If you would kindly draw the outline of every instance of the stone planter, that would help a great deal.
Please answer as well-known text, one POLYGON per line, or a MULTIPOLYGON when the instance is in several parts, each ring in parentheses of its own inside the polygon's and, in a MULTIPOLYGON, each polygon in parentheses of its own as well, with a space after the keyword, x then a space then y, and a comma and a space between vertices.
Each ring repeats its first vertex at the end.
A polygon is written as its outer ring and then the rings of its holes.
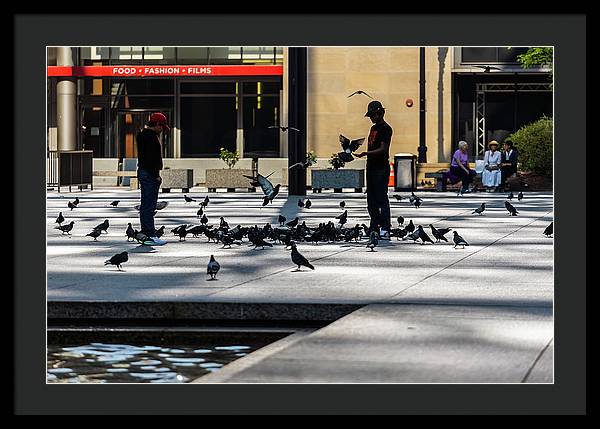
POLYGON ((189 192, 189 189, 194 186, 193 179, 193 169, 163 169, 160 174, 162 178, 161 186, 162 192, 170 192, 170 189, 174 188, 178 189, 182 189, 183 192, 189 192))
POLYGON ((233 190, 237 188, 244 188, 253 191, 256 189, 250 185, 250 180, 242 175, 252 176, 252 169, 237 169, 233 168, 231 169, 225 168, 223 169, 206 169, 206 177, 205 186, 208 188, 209 192, 214 192, 218 188, 225 188, 228 190, 233 190))
POLYGON ((362 192, 362 188, 364 187, 364 169, 313 169, 311 172, 311 179, 313 192, 319 192, 323 189, 334 189, 335 192, 341 192, 343 188, 353 188, 357 192, 362 192))

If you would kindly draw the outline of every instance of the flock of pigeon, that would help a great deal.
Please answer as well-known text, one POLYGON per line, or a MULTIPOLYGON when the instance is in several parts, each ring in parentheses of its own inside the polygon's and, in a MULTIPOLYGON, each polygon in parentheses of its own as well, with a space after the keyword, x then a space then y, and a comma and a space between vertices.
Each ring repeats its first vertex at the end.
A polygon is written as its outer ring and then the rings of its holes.
MULTIPOLYGON (((338 205, 344 211, 327 222, 320 223, 316 226, 309 226, 298 217, 288 221, 285 216, 279 214, 278 225, 272 226, 269 222, 262 226, 243 226, 239 224, 232 228, 222 216, 217 224, 211 225, 206 213, 210 200, 207 195, 199 204, 197 215, 200 225, 182 224, 169 231, 183 241, 189 236, 197 238, 203 235, 211 242, 216 244, 221 243, 223 248, 231 248, 232 245, 240 246, 245 242, 255 250, 279 244, 291 251, 291 261, 297 268, 293 271, 299 271, 303 267, 315 270, 314 266, 298 251, 297 242, 303 242, 318 245, 318 243, 355 242, 367 238, 366 247, 372 251, 377 247, 380 239, 377 231, 370 231, 365 223, 348 226, 348 211, 343 200, 338 205)), ((446 235, 453 229, 449 228, 437 228, 432 224, 428 225, 432 236, 427 233, 422 225, 415 225, 411 219, 404 227, 405 221, 404 216, 397 216, 398 227, 390 229, 390 237, 394 237, 398 240, 410 240, 415 243, 419 240, 420 244, 448 242, 446 235)), ((264 176, 248 177, 259 184, 270 202, 278 194, 279 185, 275 188, 264 176)), ((120 272, 122 264, 128 261, 128 252, 124 251, 113 256, 105 261, 104 265, 115 265, 120 272)), ((108 218, 85 235, 91 237, 96 241, 103 233, 107 233, 110 226, 108 218)), ((75 222, 71 221, 65 224, 65 219, 61 211, 56 220, 58 230, 65 234, 70 235, 75 222)), ((211 281, 215 279, 221 267, 212 254, 206 269, 211 281)), ((131 222, 124 233, 128 240, 141 242, 138 238, 139 231, 134 228, 131 222)), ((504 204, 510 216, 516 216, 520 213, 510 202, 514 197, 511 191, 504 204)), ((454 248, 469 246, 468 242, 455 231, 453 231, 454 248)), ((417 209, 424 200, 413 193, 407 199, 417 209)), ((302 209, 310 209, 312 205, 311 199, 299 200, 297 205, 302 209)), ((486 209, 485 201, 471 213, 482 215, 486 209)), ((67 206, 71 211, 78 207, 79 200, 77 197, 73 202, 69 201, 67 206)), ((553 235, 553 222, 542 233, 548 237, 553 235)), ((184 195, 185 204, 197 202, 194 198, 184 195)), ((162 201, 157 204, 157 211, 167 207, 168 203, 162 201)), ((161 237, 165 232, 165 225, 157 230, 157 236, 161 237)), ((115 199, 109 206, 117 207, 120 201, 115 199)), ((398 202, 406 198, 399 195, 393 195, 398 202)), ((516 198, 520 201, 524 198, 521 191, 516 198)), ((139 205, 134 207, 139 210, 139 205)))

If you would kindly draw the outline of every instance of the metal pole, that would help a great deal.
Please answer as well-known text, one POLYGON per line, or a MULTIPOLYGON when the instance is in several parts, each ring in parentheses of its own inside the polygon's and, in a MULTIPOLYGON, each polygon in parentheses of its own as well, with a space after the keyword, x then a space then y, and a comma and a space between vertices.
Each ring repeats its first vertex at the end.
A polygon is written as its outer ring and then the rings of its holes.
MULTIPOLYGON (((77 143, 76 128, 76 83, 74 79, 65 78, 61 78, 57 83, 57 130, 58 150, 76 150, 77 143)), ((68 47, 59 47, 57 50, 57 66, 74 66, 73 61, 72 48, 68 47)))
POLYGON ((420 76, 419 85, 420 89, 419 96, 420 101, 419 106, 420 110, 419 123, 419 136, 418 159, 418 163, 427 163, 426 132, 426 119, 425 112, 426 114, 425 99, 425 47, 420 47, 420 76))
MULTIPOLYGON (((299 132, 288 130, 288 167, 298 162, 304 162, 306 157, 307 95, 307 48, 301 47, 299 48, 289 48, 288 85, 289 83, 288 110, 288 126, 298 128, 299 132)), ((296 195, 301 196, 306 195, 306 169, 300 168, 295 168, 288 171, 288 189, 289 195, 296 195)))

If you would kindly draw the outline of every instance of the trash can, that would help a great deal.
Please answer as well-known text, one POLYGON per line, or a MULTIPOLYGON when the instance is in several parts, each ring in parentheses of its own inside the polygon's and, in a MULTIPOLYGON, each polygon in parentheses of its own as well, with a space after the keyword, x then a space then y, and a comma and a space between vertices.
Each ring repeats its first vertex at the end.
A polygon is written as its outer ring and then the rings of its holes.
POLYGON ((394 174, 395 180, 394 191, 412 191, 416 190, 416 164, 417 156, 410 153, 398 153, 394 155, 394 174))

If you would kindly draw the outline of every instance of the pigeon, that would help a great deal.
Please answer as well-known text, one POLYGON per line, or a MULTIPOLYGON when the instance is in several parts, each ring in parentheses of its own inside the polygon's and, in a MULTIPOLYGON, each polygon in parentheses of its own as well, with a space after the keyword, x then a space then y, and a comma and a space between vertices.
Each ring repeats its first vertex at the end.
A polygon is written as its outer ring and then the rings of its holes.
POLYGON ((433 236, 436 238, 436 242, 438 242, 442 240, 446 242, 449 241, 443 236, 451 230, 450 228, 445 228, 437 229, 431 224, 429 224, 433 236))
POLYGON ((189 233, 189 229, 188 231, 185 226, 179 228, 176 234, 177 235, 179 236, 179 241, 185 241, 185 238, 188 233, 189 233))
POLYGON ((211 276, 210 280, 216 280, 216 276, 218 272, 220 269, 220 264, 215 260, 214 255, 211 255, 210 260, 207 266, 207 275, 211 276))
POLYGON ((203 206, 205 207, 209 204, 210 200, 208 194, 203 201, 203 206))
POLYGON ((76 197, 72 204, 76 206, 80 203, 80 201, 78 197, 76 197))
POLYGON ((299 132, 300 130, 294 127, 285 126, 281 126, 273 125, 274 126, 270 126, 267 128, 274 129, 279 129, 284 132, 285 132, 289 129, 292 130, 299 132))
POLYGON ((392 237, 392 236, 397 238, 397 240, 403 239, 408 233, 405 229, 399 228, 395 228, 397 229, 391 229, 390 232, 390 237, 392 237))
POLYGON ((121 271, 121 264, 128 261, 128 253, 129 252, 125 251, 124 252, 117 254, 113 256, 109 259, 104 262, 104 265, 116 265, 119 271, 121 271))
POLYGON ((507 210, 511 216, 517 216, 518 212, 519 213, 515 207, 511 205, 508 201, 505 201, 505 206, 507 210))
POLYGON ((132 227, 132 223, 128 223, 128 226, 126 230, 127 241, 128 241, 129 243, 130 239, 135 239, 136 234, 136 230, 132 227))
POLYGON ((306 169, 311 166, 313 165, 313 161, 309 159, 303 162, 298 162, 294 164, 291 165, 288 169, 290 170, 294 168, 299 167, 302 169, 306 169))
POLYGON ((369 238, 369 240, 366 246, 367 247, 371 249, 371 251, 375 251, 373 250, 378 244, 378 235, 376 231, 371 231, 369 238))
POLYGON ((232 244, 240 245, 242 244, 238 241, 235 241, 234 238, 231 237, 227 235, 223 235, 223 236, 221 239, 221 240, 223 244, 223 248, 227 247, 226 246, 230 248, 232 244))
POLYGON ((201 224, 205 225, 206 224, 208 223, 208 219, 206 215, 207 214, 203 214, 202 218, 200 220, 201 224))
POLYGON ((417 230, 423 245, 426 242, 430 242, 431 244, 435 244, 434 243, 425 231, 421 225, 419 225, 417 230))
POLYGON ((97 241, 97 236, 98 238, 101 234, 101 231, 97 229, 93 229, 90 233, 86 234, 86 236, 89 236, 94 238, 94 241, 97 241))
POLYGON ((257 182, 260 186, 264 194, 263 205, 264 207, 268 203, 272 202, 272 201, 278 193, 281 185, 279 183, 275 186, 265 177, 259 174, 258 173, 256 178, 249 176, 244 175, 244 177, 250 178, 252 180, 257 182))
POLYGON ((300 199, 298 201, 298 207, 303 208, 305 207, 305 203, 300 199))
POLYGON ((348 230, 347 231, 344 236, 344 240, 345 242, 349 242, 354 239, 357 242, 360 236, 360 228, 358 224, 355 227, 348 230))
POLYGON ((455 249, 457 246, 461 246, 464 248, 465 246, 469 246, 469 244, 459 235, 457 231, 454 231, 454 235, 453 240, 455 244, 454 247, 455 249))
POLYGON ((413 203, 416 209, 417 207, 417 209, 421 206, 422 202, 422 199, 418 198, 416 198, 413 203))
POLYGON ((282 216, 284 215, 280 215, 279 214, 278 221, 281 227, 282 226, 283 226, 286 221, 286 217, 282 216))
POLYGON ((402 216, 398 216, 397 220, 399 225, 403 225, 404 221, 404 218, 402 216))
POLYGON ((393 195, 393 196, 396 200, 400 202, 401 200, 402 202, 403 197, 399 195, 393 195))
POLYGON ((311 203, 310 199, 307 199, 305 202, 304 208, 309 209, 312 205, 312 201, 311 203))
POLYGON ((357 90, 348 96, 348 98, 349 98, 357 94, 362 94, 367 96, 372 99, 374 98, 370 96, 370 95, 365 92, 361 90, 357 90))
POLYGON ((293 228, 297 226, 299 219, 297 216, 296 218, 289 222, 285 224, 287 226, 293 228))
POLYGON ((225 220, 224 217, 221 217, 220 220, 220 228, 223 229, 229 229, 229 225, 228 224, 225 220))
POLYGON ((107 219, 105 219, 105 221, 95 227, 94 226, 94 230, 97 230, 101 232, 103 231, 106 232, 109 227, 109 220, 107 219))
POLYGON ((518 201, 521 201, 523 198, 523 193, 520 191, 518 194, 518 201))
POLYGON ((550 237, 553 233, 553 220, 545 229, 543 233, 545 235, 548 237, 550 237))
POLYGON ((494 66, 486 65, 472 65, 472 67, 475 67, 483 69, 485 73, 489 73, 491 69, 496 70, 501 70, 503 69, 494 66))
POLYGON ((68 203, 68 207, 72 210, 71 211, 75 208, 77 207, 77 205, 69 201, 68 203))
POLYGON ((74 225, 74 221, 71 221, 69 224, 65 225, 60 225, 54 228, 61 230, 64 236, 65 231, 69 236, 71 231, 74 225))
POLYGON ((292 241, 291 244, 291 258, 293 263, 298 267, 295 271, 301 271, 300 266, 304 266, 313 270, 315 269, 313 265, 309 263, 307 259, 302 255, 301 255, 297 249, 296 243, 292 241))
POLYGON ((186 203, 193 202, 191 201, 196 201, 196 200, 192 198, 187 196, 188 195, 184 195, 184 199, 186 203))
POLYGON ((415 231, 415 225, 414 225, 412 220, 410 220, 409 223, 406 228, 405 228, 407 232, 411 233, 415 231))
POLYGON ((482 214, 485 209, 485 202, 484 202, 477 208, 472 212, 472 214, 477 213, 480 215, 482 215, 482 214))
POLYGON ((340 159, 345 162, 350 162, 355 158, 351 155, 361 146, 365 138, 355 139, 356 140, 351 140, 344 136, 340 134, 339 136, 339 140, 341 144, 343 151, 337 154, 340 159))
POLYGON ((339 207, 343 209, 344 209, 346 204, 345 201, 341 201, 339 204, 339 207))
POLYGON ((63 221, 64 223, 65 218, 63 217, 62 212, 59 212, 59 214, 55 222, 55 223, 59 223, 57 224, 61 225, 63 221))
POLYGON ((185 229, 187 226, 187 224, 183 224, 183 225, 178 226, 172 229, 171 232, 175 235, 177 235, 180 229, 185 229))
POLYGON ((420 238, 420 236, 419 229, 415 229, 413 232, 403 237, 403 240, 409 239, 416 243, 416 240, 420 238))
POLYGON ((339 219, 338 223, 343 226, 347 221, 347 216, 348 212, 346 209, 343 213, 335 217, 337 219, 339 219))
POLYGON ((509 195, 507 197, 508 200, 512 200, 514 196, 512 190, 509 195))
POLYGON ((159 238, 160 238, 164 233, 165 226, 163 225, 162 227, 157 230, 156 231, 156 237, 159 238))
POLYGON ((197 225, 195 226, 194 226, 187 231, 188 234, 192 234, 195 238, 196 237, 201 234, 206 230, 206 227, 203 225, 197 225))
POLYGON ((120 202, 120 200, 114 200, 116 201, 112 201, 110 204, 111 206, 116 207, 117 207, 120 202))
POLYGON ((274 246, 271 243, 264 241, 264 239, 260 237, 256 236, 253 236, 251 240, 250 240, 253 245, 254 243, 254 249, 256 249, 260 246, 263 250, 265 246, 272 247, 274 246))

